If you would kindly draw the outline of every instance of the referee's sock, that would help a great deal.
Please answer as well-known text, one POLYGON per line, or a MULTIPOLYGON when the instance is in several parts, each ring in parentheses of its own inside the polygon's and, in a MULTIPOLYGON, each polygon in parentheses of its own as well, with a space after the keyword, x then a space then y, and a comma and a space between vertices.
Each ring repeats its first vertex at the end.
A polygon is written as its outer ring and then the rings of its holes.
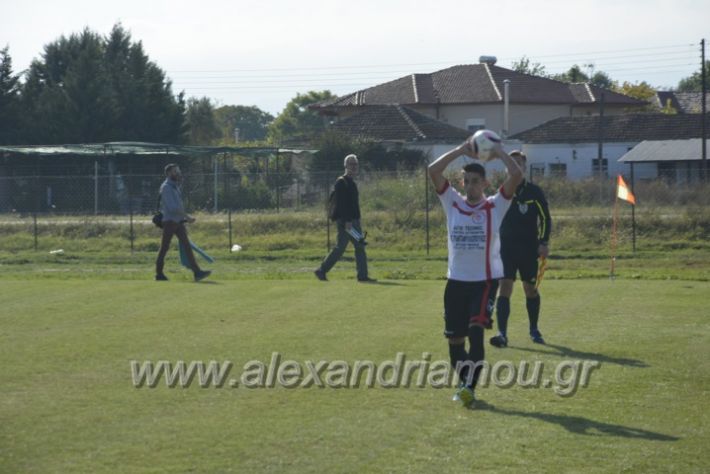
POLYGON ((541 301, 539 293, 536 297, 532 298, 526 298, 526 305, 528 314, 529 322, 530 333, 532 334, 534 331, 538 331, 538 324, 540 309, 541 301))
POLYGON ((498 323, 498 327, 500 334, 507 338, 507 329, 508 321, 510 313, 510 299, 506 297, 499 296, 496 303, 496 310, 498 323))

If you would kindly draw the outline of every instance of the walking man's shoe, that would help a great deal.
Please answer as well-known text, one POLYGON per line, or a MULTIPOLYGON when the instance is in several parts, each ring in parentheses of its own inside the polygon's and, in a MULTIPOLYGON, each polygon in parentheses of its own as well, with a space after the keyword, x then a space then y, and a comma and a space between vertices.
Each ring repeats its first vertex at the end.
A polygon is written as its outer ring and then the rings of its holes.
POLYGON ((210 276, 211 272, 210 270, 200 270, 195 272, 194 273, 194 279, 197 283, 198 282, 210 276))

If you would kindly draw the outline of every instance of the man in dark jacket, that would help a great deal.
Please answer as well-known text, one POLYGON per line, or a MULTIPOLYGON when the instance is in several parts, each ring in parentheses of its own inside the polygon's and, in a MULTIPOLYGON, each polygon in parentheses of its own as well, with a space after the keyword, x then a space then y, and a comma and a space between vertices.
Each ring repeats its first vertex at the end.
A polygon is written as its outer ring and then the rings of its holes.
MULTIPOLYGON (((519 272, 526 299, 526 306, 529 322, 529 334, 533 342, 541 344, 545 343, 538 326, 540 307, 540 295, 537 289, 538 258, 547 258, 549 254, 549 240, 551 228, 551 219, 547 201, 541 188, 524 179, 514 193, 513 200, 500 228, 501 246, 501 257, 503 262, 504 276, 500 281, 499 291, 496 307, 499 334, 490 339, 490 343, 497 347, 506 347, 508 343, 507 326, 510 310, 510 298, 512 294, 514 281, 519 272)), ((520 151, 514 151, 509 154, 522 169, 526 169, 526 156, 520 151)))
POLYGON ((365 244, 360 223, 360 213, 358 189, 354 179, 358 172, 358 160, 356 155, 350 154, 344 160, 345 174, 336 180, 334 192, 335 206, 332 218, 336 221, 338 233, 336 245, 320 266, 314 273, 319 280, 326 281, 326 275, 342 256, 347 246, 348 241, 352 241, 355 248, 355 253, 358 282, 371 282, 376 281, 368 276, 367 259, 365 249, 365 244))

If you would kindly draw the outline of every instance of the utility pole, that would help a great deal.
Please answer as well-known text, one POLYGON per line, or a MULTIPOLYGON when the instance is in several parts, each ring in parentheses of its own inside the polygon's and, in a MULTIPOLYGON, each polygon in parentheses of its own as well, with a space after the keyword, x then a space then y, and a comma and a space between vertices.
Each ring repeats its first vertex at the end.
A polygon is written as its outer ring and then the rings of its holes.
POLYGON ((701 47, 701 155, 702 159, 701 168, 701 176, 702 182, 706 181, 708 176, 707 157, 707 146, 706 142, 707 138, 707 130, 706 126, 707 118, 706 100, 707 88, 706 81, 707 75, 705 64, 705 39, 703 38, 700 43, 701 47))
POLYGON ((600 204, 604 203, 603 202, 603 194, 605 181, 605 177, 603 171, 603 148, 604 136, 603 125, 604 115, 605 95, 602 91, 600 95, 599 110, 599 119, 598 142, 598 164, 599 170, 600 192, 600 204))

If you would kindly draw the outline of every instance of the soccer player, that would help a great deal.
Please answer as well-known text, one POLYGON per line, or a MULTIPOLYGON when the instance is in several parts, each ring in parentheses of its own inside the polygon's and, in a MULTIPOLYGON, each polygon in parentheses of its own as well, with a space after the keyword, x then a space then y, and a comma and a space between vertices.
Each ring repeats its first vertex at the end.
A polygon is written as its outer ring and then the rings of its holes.
POLYGON ((360 222, 359 192, 354 179, 357 175, 359 170, 359 163, 356 155, 350 154, 345 157, 344 162, 345 173, 337 179, 334 188, 335 208, 333 217, 336 221, 338 234, 336 245, 314 272, 315 276, 322 281, 327 281, 327 274, 342 256, 350 240, 354 246, 358 281, 366 283, 377 281, 369 277, 364 237, 363 237, 360 222))
POLYGON ((457 371, 461 383, 454 399, 459 400, 466 406, 470 406, 474 400, 474 391, 484 358, 484 329, 492 326, 491 315, 494 305, 498 281, 503 275, 503 267, 500 255, 499 228, 510 205, 510 198, 523 177, 522 171, 512 158, 497 144, 492 154, 492 159, 499 158, 504 162, 508 171, 507 179, 495 195, 487 198, 484 191, 488 185, 485 168, 479 163, 468 163, 462 170, 462 185, 465 196, 452 189, 443 172, 451 162, 464 155, 477 159, 477 154, 467 141, 441 156, 427 168, 447 217, 448 245, 448 263, 447 282, 444 295, 445 336, 448 340, 451 366, 457 371), (465 346, 467 337, 469 342, 468 353, 465 346))
MULTIPOLYGON (((519 273, 526 298, 526 304, 529 322, 529 335, 534 343, 545 344, 544 339, 538 327, 540 308, 540 295, 536 287, 539 257, 547 258, 549 254, 549 239, 551 228, 551 219, 546 199, 541 188, 524 179, 515 191, 510 209, 505 218, 501 227, 501 254, 504 270, 504 277, 500 282, 499 294, 496 306, 498 334, 490 339, 490 343, 497 347, 506 347, 508 343, 507 326, 510 313, 510 299, 517 273, 519 273)), ((516 149, 510 155, 522 169, 526 169, 526 155, 516 149)))

